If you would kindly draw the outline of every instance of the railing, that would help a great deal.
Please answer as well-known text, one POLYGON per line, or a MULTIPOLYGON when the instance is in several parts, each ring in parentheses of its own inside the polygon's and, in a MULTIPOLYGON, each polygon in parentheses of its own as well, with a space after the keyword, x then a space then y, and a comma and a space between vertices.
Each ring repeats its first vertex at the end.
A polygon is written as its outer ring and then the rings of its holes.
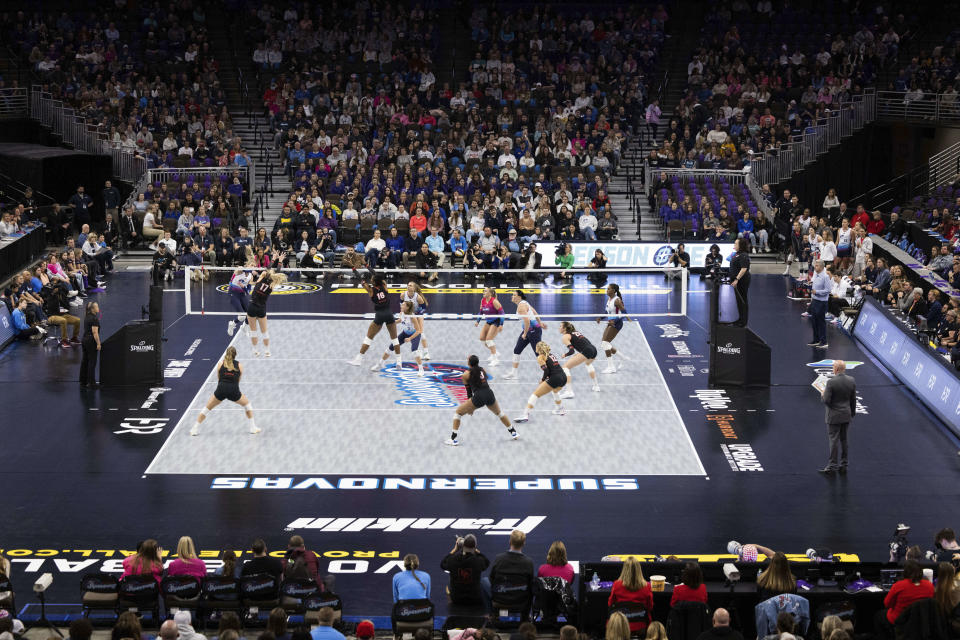
POLYGON ((792 141, 779 147, 775 150, 754 156, 750 165, 751 178, 757 185, 768 184, 775 185, 788 179, 828 150, 875 119, 877 110, 876 91, 869 89, 863 94, 855 97, 850 101, 842 103, 838 109, 830 112, 828 116, 806 130, 803 134, 793 137, 792 141))
POLYGON ((29 103, 27 89, 24 87, 0 88, 0 119, 8 119, 29 117, 29 103))
POLYGON ((960 173, 960 142, 955 144, 932 156, 929 161, 929 167, 930 171, 929 184, 930 189, 952 183, 960 173))
POLYGON ((957 95, 927 93, 919 97, 915 97, 905 92, 882 91, 877 93, 877 119, 887 121, 921 121, 932 124, 947 125, 960 125, 960 102, 957 95))
POLYGON ((960 143, 957 143, 930 157, 928 162, 849 200, 862 204, 869 210, 880 209, 886 210, 893 206, 910 201, 915 196, 928 194, 938 187, 952 183, 960 171, 960 143))
POLYGON ((38 86, 34 86, 30 93, 30 116, 48 127, 66 143, 79 150, 98 155, 111 155, 113 162, 113 175, 125 181, 136 182, 147 172, 147 159, 110 141, 103 125, 94 122, 79 114, 75 109, 52 97, 38 86))
POLYGON ((231 180, 236 173, 244 183, 245 182, 249 198, 252 199, 249 189, 249 177, 252 172, 248 166, 229 165, 225 167, 194 167, 172 168, 151 168, 148 172, 148 181, 152 183, 178 181, 185 177, 191 176, 198 180, 205 176, 213 176, 218 177, 226 174, 231 180))

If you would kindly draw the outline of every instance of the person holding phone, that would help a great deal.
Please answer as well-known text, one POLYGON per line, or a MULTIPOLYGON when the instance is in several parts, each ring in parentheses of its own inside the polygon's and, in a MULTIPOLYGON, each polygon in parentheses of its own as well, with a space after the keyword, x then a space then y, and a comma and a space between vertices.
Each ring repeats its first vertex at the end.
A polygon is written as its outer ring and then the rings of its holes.
POLYGON ((490 565, 489 559, 478 550, 476 537, 472 534, 461 537, 456 535, 454 546, 441 562, 440 568, 450 573, 449 593, 451 604, 460 605, 476 605, 485 604, 489 606, 485 592, 482 587, 482 574, 490 565))

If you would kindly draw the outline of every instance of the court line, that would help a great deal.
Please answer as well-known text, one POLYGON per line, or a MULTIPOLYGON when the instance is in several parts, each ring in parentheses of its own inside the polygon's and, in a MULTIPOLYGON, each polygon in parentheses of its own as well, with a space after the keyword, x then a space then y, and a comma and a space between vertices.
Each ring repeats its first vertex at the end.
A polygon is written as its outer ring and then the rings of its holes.
MULTIPOLYGON (((157 452, 142 475, 149 475, 151 469, 167 447, 173 440, 176 432, 184 421, 191 408, 203 394, 205 385, 217 372, 215 366, 208 375, 204 382, 198 386, 197 392, 193 398, 184 410, 181 418, 168 435, 164 443, 157 452)), ((228 348, 234 344, 241 336, 241 332, 237 332, 232 339, 224 349, 223 353, 217 359, 217 363, 222 358, 228 348)))
MULTIPOLYGON (((670 387, 667 383, 662 370, 658 364, 655 369, 670 399, 675 414, 681 428, 698 462, 703 476, 707 475, 702 461, 683 420, 678 407, 673 397, 670 387)), ((636 323, 637 327, 641 334, 644 345, 648 351, 650 360, 656 364, 658 362, 640 323, 636 323)))

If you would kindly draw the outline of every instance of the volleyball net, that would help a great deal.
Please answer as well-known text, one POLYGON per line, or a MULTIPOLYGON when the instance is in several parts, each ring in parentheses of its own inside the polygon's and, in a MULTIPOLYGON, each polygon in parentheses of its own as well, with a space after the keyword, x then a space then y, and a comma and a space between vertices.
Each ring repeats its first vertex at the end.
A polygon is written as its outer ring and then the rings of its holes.
MULTIPOLYGON (((541 318, 560 320, 606 316, 604 295, 609 285, 617 285, 627 314, 631 317, 673 317, 686 315, 689 271, 681 268, 662 267, 658 268, 557 269, 523 270, 465 270, 461 268, 436 269, 425 272, 419 269, 377 269, 374 273, 367 269, 327 268, 285 268, 278 272, 286 275, 286 281, 275 285, 267 305, 268 317, 368 319, 373 317, 373 308, 362 283, 375 273, 384 276, 391 298, 391 310, 400 312, 400 296, 413 281, 429 303, 422 315, 441 319, 480 319, 480 301, 485 288, 493 287, 503 308, 504 319, 518 319, 511 299, 514 292, 521 290, 541 318)), ((229 288, 236 267, 186 267, 185 272, 185 313, 190 315, 237 316, 238 312, 229 288)), ((260 270, 252 270, 254 279, 260 270)))

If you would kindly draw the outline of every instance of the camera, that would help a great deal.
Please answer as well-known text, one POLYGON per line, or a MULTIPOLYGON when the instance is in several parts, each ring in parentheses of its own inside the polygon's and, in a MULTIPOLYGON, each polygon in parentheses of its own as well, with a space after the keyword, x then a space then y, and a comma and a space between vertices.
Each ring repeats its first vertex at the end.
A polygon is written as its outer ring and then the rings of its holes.
POLYGON ((907 535, 910 530, 910 526, 900 523, 897 527, 889 544, 890 556, 891 561, 899 561, 904 559, 909 545, 907 535))
POLYGON ((732 563, 723 563, 723 572, 726 579, 728 583, 732 584, 740 581, 740 573, 736 566, 732 563))
POLYGON ((36 581, 33 586, 33 592, 39 594, 45 592, 51 585, 53 580, 52 573, 47 572, 41 575, 36 581))
POLYGON ((555 248, 555 257, 559 257, 565 255, 566 248, 568 243, 563 242, 559 242, 555 248))

